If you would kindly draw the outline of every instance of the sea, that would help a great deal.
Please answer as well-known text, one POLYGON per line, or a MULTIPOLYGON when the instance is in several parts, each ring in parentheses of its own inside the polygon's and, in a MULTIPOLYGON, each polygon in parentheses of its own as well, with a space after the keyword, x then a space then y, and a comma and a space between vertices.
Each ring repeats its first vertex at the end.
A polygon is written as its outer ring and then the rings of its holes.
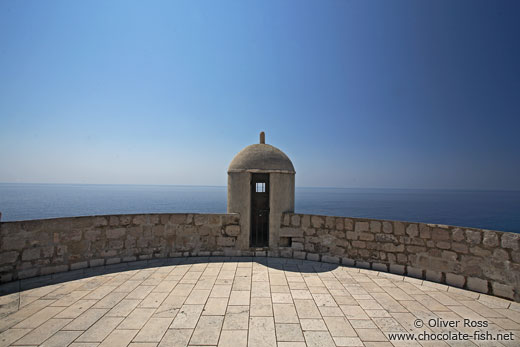
MULTIPOLYGON (((445 190, 340 188, 326 188, 296 187, 295 213, 408 221, 461 226, 515 232, 520 233, 520 191, 445 190)), ((227 187, 223 186, 140 185, 51 184, 24 184, 0 183, 0 203, 1 221, 14 221, 75 216, 146 213, 226 213, 227 187)))

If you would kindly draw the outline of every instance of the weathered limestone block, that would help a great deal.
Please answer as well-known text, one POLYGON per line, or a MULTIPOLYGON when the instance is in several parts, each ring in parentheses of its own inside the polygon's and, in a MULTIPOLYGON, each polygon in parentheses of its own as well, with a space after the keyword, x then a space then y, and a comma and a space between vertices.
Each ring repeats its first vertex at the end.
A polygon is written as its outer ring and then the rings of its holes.
POLYGON ((407 228, 406 229, 406 234, 410 236, 411 237, 416 237, 419 235, 418 226, 417 224, 409 224, 407 228))
POLYGON ((20 250, 24 248, 26 243, 26 241, 22 234, 18 235, 9 236, 4 238, 2 243, 1 248, 2 251, 7 250, 20 250))
POLYGON ((92 241, 96 241, 102 239, 101 230, 99 229, 95 229, 91 230, 88 230, 84 232, 84 236, 85 240, 92 241))
POLYGON ((344 230, 351 231, 355 230, 354 229, 354 224, 353 220, 348 218, 344 218, 344 230))
POLYGON ((221 236, 217 238, 217 245, 227 247, 231 247, 235 245, 236 238, 232 237, 229 237, 221 236))
POLYGON ((115 229, 107 229, 106 232, 106 237, 109 239, 114 239, 119 238, 124 236, 126 232, 126 229, 124 228, 117 228, 115 229))
POLYGON ((402 222, 396 221, 392 224, 394 224, 394 234, 397 235, 405 235, 405 224, 402 222))
POLYGON ((376 234, 375 236, 375 240, 378 242, 390 242, 397 243, 399 242, 395 236, 390 234, 376 234))
POLYGON ((309 228, 311 224, 310 219, 310 215, 303 215, 301 219, 301 224, 302 228, 309 228))
POLYGON ((280 250, 280 256, 284 258, 292 258, 293 253, 292 249, 288 248, 284 248, 280 250))
POLYGON ((362 232, 360 233, 359 234, 359 240, 364 241, 373 241, 375 238, 373 234, 372 233, 362 232))
POLYGON ((299 227, 301 222, 301 220, 300 215, 295 214, 291 216, 291 225, 297 227, 299 227))
POLYGON ((227 225, 224 230, 225 230, 225 235, 230 236, 238 236, 240 233, 241 232, 240 227, 239 225, 227 225))
POLYGON ((366 248, 366 242, 362 241, 352 241, 351 243, 352 247, 357 248, 363 249, 366 248))
POLYGON ((317 244, 321 242, 321 239, 319 237, 315 236, 308 236, 310 237, 305 237, 306 242, 311 242, 309 243, 317 244))
POLYGON ((169 219, 169 222, 174 225, 181 224, 185 224, 186 222, 186 214, 172 214, 169 219))
POLYGON ((315 248, 314 244, 306 242, 304 245, 304 247, 305 251, 310 252, 315 252, 315 248))
POLYGON ((165 225, 164 232, 164 237, 168 239, 170 239, 175 235, 177 226, 175 225, 171 225, 167 224, 169 225, 165 225))
POLYGON ((394 264, 390 264, 389 267, 389 272, 394 274, 403 275, 405 274, 405 267, 404 265, 394 264))
POLYGON ((59 236, 59 240, 64 243, 67 243, 75 241, 80 241, 82 238, 82 233, 83 235, 82 229, 71 229, 73 230, 64 231, 60 232, 59 236))
POLYGON ((122 249, 124 245, 124 244, 123 240, 110 240, 108 244, 108 247, 111 249, 122 249))
POLYGON ((509 255, 507 251, 503 249, 498 248, 493 251, 493 258, 497 261, 504 261, 509 260, 509 255))
POLYGON ((112 226, 118 226, 119 224, 119 220, 118 216, 110 216, 109 219, 109 225, 112 226))
POLYGON ((499 241, 497 233, 493 231, 486 230, 485 229, 482 243, 487 246, 490 247, 495 247, 499 245, 499 241))
POLYGON ((382 223, 378 221, 370 221, 370 231, 373 233, 380 233, 381 231, 381 229, 382 223))
POLYGON ((452 231, 452 240, 458 242, 460 242, 464 240, 465 238, 465 234, 463 229, 459 228, 454 228, 452 231))
POLYGON ((165 227, 164 225, 153 225, 152 228, 152 235, 155 237, 164 237, 164 233, 165 227))
POLYGON ((139 237, 137 240, 137 247, 143 249, 143 248, 147 248, 149 245, 149 241, 148 239, 143 237, 139 237))
POLYGON ((226 215, 222 215, 222 224, 226 225, 233 224, 239 224, 240 220, 240 218, 239 214, 224 214, 226 215))
POLYGON ((128 249, 136 247, 136 239, 134 238, 127 238, 125 241, 125 249, 128 249))
POLYGON ((304 235, 304 233, 302 229, 296 228, 285 227, 281 228, 279 232, 279 236, 284 237, 303 237, 304 235))
POLYGON ((390 222, 385 221, 382 225, 383 229, 383 233, 387 234, 391 234, 393 230, 392 223, 390 222))
POLYGON ((366 249, 374 250, 378 250, 380 249, 380 245, 376 242, 366 242, 366 249))
POLYGON ((197 227, 197 232, 198 230, 199 235, 203 236, 207 236, 211 234, 213 230, 209 225, 202 225, 197 227))
POLYGON ((284 215, 283 213, 282 222, 282 226, 289 226, 290 224, 290 216, 291 218, 290 214, 286 213, 284 215))
POLYGON ((344 229, 344 218, 340 217, 338 217, 336 218, 335 229, 339 231, 343 231, 344 229))
POLYGON ((488 250, 478 246, 475 246, 470 248, 470 253, 471 253, 478 256, 483 258, 491 256, 491 251, 488 250))
POLYGON ((431 238, 431 228, 427 225, 423 224, 419 224, 419 230, 420 238, 424 239, 428 239, 431 238))
POLYGON ((464 253, 464 254, 468 253, 468 248, 466 244, 457 242, 453 242, 451 245, 451 249, 456 252, 460 253, 464 253))
POLYGON ((324 225, 324 221, 323 217, 314 215, 310 217, 312 218, 311 219, 312 225, 315 228, 322 228, 324 225))
POLYGON ((446 250, 451 248, 451 243, 446 241, 440 241, 436 243, 436 246, 441 249, 445 249, 446 250))
POLYGON ((132 218, 132 223, 136 225, 142 225, 146 224, 146 217, 143 215, 136 215, 138 216, 134 216, 133 220, 132 218))
POLYGON ((397 262, 400 264, 406 264, 408 262, 409 258, 409 256, 403 253, 398 253, 397 256, 397 262))
POLYGON ((156 214, 154 214, 149 216, 149 220, 150 224, 154 224, 153 225, 161 223, 160 222, 160 216, 156 214))
POLYGON ((291 248, 294 250, 301 251, 305 250, 304 249, 304 244, 299 242, 292 242, 291 248))
POLYGON ((432 234, 431 236, 433 240, 438 241, 446 241, 450 240, 450 235, 449 230, 444 229, 440 228, 435 228, 434 230, 433 228, 432 234))
POLYGON ((320 260, 320 256, 319 254, 311 253, 307 253, 307 260, 314 261, 318 261, 320 260))
POLYGON ((311 236, 316 235, 316 229, 312 228, 307 228, 303 229, 304 231, 304 235, 307 236, 311 236))
POLYGON ((346 236, 344 231, 339 231, 333 230, 328 233, 338 240, 343 240, 347 237, 344 236, 346 236))
POLYGON ((473 277, 468 277, 467 280, 467 288, 474 291, 480 292, 485 294, 488 293, 488 281, 479 278, 473 277))
POLYGON ((106 217, 100 216, 94 218, 93 226, 95 227, 104 226, 108 225, 108 222, 106 217))
POLYGON ((451 261, 457 261, 458 257, 458 254, 454 252, 450 251, 442 251, 442 257, 451 261))
POLYGON ((197 226, 205 225, 208 224, 208 216, 206 215, 196 214, 198 215, 194 215, 194 224, 197 226))
POLYGON ((208 220, 207 224, 211 226, 220 226, 221 222, 221 218, 220 215, 211 214, 209 215, 208 216, 208 220))
POLYGON ((425 279, 429 281, 440 283, 442 280, 442 272, 429 270, 426 270, 425 273, 425 279))
POLYGON ((326 234, 328 235, 323 235, 321 238, 321 245, 328 247, 329 247, 335 244, 335 238, 330 235, 326 234))
POLYGON ((504 248, 512 249, 513 250, 518 251, 520 247, 520 234, 510 232, 506 232, 502 234, 501 241, 501 246, 504 248))
POLYGON ((325 218, 325 227, 328 229, 334 229, 335 227, 335 217, 327 216, 325 218))
POLYGON ((357 240, 359 236, 358 232, 351 231, 347 231, 346 234, 346 238, 349 240, 357 240))
POLYGON ((407 247, 406 245, 406 250, 410 253, 422 253, 427 251, 426 247, 410 245, 408 245, 407 247))
POLYGON ((293 254, 293 258, 297 259, 301 259, 302 260, 306 258, 306 254, 307 254, 306 252, 298 251, 294 251, 293 254))
POLYGON ((481 267, 483 262, 481 257, 475 256, 463 255, 461 261, 461 273, 466 274, 464 275, 469 276, 478 277, 482 275, 482 269, 481 267))
POLYGON ((460 288, 463 288, 466 281, 464 276, 456 274, 450 273, 446 273, 446 284, 448 284, 448 285, 460 288))
POLYGON ((477 230, 466 229, 466 239, 469 244, 474 244, 472 245, 480 244, 481 242, 481 232, 477 230))
POLYGON ((368 232, 369 230, 369 224, 368 222, 360 221, 356 221, 355 224, 355 231, 358 232, 368 232))
POLYGON ((372 265, 372 269, 376 271, 384 272, 388 272, 388 265, 383 263, 374 262, 372 265))
POLYGON ((323 255, 321 261, 323 262, 330 263, 339 264, 340 260, 339 257, 326 255, 323 255))
POLYGON ((514 287, 509 285, 502 284, 497 282, 492 282, 492 287, 493 293, 494 295, 510 299, 514 299, 514 287))
POLYGON ((38 259, 40 258, 41 248, 37 247, 39 248, 30 248, 23 251, 22 256, 22 260, 24 261, 28 261, 38 259))
POLYGON ((350 245, 348 241, 340 239, 339 239, 335 241, 336 246, 343 248, 347 248, 351 246, 350 245))
POLYGON ((19 252, 17 251, 9 251, 7 252, 1 252, 0 255, 0 263, 1 265, 14 263, 18 260, 19 252))

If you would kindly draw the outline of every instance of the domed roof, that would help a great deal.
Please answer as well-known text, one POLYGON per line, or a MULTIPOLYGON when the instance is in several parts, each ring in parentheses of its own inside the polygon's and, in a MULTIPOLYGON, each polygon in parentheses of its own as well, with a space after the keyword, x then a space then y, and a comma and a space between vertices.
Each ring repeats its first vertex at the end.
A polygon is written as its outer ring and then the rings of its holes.
MULTIPOLYGON (((287 155, 277 148, 271 145, 263 143, 248 146, 241 150, 233 159, 228 169, 228 172, 242 172, 246 171, 255 172, 270 172, 291 173, 295 173, 293 165, 287 155)), ((261 142, 265 141, 262 133, 261 135, 261 142)))

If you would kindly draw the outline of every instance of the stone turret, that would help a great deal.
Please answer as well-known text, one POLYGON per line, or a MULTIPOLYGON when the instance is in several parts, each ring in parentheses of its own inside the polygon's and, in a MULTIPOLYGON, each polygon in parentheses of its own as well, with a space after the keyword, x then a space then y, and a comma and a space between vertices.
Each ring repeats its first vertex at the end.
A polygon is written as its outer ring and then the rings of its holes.
POLYGON ((295 197, 295 172, 293 164, 286 154, 274 146, 265 143, 265 132, 260 132, 260 143, 248 146, 241 150, 232 160, 228 169, 228 192, 227 213, 239 213, 242 232, 241 238, 237 240, 238 249, 263 248, 277 249, 279 245, 279 230, 283 212, 293 212, 295 197))

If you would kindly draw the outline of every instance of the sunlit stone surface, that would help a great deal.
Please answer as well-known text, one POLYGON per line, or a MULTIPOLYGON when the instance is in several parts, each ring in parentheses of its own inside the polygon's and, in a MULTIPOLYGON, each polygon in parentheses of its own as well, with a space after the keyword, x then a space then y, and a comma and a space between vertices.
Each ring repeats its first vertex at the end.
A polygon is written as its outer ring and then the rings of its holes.
MULTIPOLYGON (((196 258, 192 257, 133 263, 86 269, 72 278, 70 273, 27 280, 14 289, 14 282, 0 287, 0 346, 25 346, 32 345, 55 346, 260 346, 391 346, 390 334, 402 332, 463 332, 472 335, 474 331, 512 333, 515 341, 447 341, 447 345, 502 345, 517 346, 520 338, 520 305, 510 301, 434 283, 380 272, 316 262, 277 258, 196 258), (464 319, 489 322, 487 328, 463 327, 464 319), (431 319, 434 326, 441 322, 459 322, 457 327, 428 326, 431 319), (420 328, 414 327, 418 318, 425 324, 420 328)), ((438 346, 441 342, 393 341, 393 345, 438 346)))

